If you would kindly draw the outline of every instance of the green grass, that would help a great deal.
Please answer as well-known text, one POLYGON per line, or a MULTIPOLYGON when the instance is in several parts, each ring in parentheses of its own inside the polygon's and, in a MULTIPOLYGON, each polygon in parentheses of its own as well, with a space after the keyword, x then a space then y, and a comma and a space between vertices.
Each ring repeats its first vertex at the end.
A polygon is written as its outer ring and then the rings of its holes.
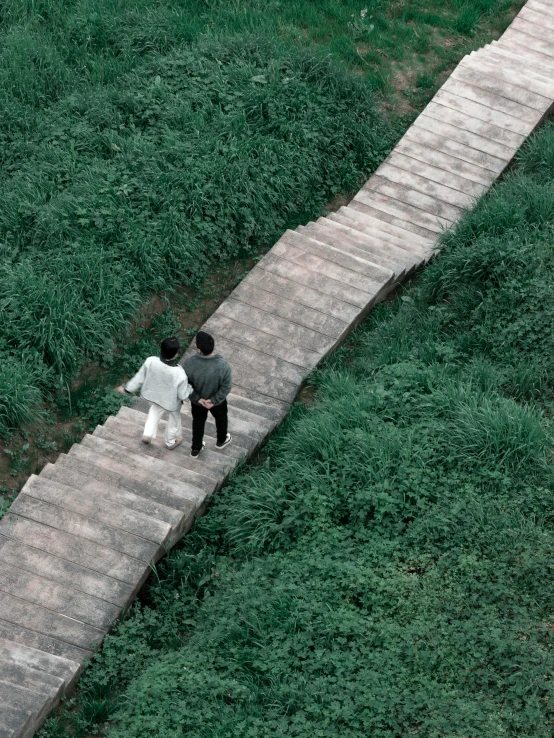
POLYGON ((0 4, 0 145, 2 210, 0 218, 0 432, 3 436, 28 424, 34 409, 47 399, 65 411, 69 388, 85 364, 110 368, 121 345, 115 337, 124 335, 141 305, 151 294, 184 285, 200 285, 212 266, 241 254, 260 254, 287 228, 316 216, 334 195, 355 190, 382 160, 408 121, 390 113, 386 120, 376 104, 394 104, 395 74, 402 68, 414 84, 406 93, 415 106, 429 98, 440 74, 464 53, 507 25, 516 4, 503 0, 428 2, 359 2, 194 0, 185 2, 101 0, 3 0, 0 4))
POLYGON ((282 429, 267 445, 264 464, 240 471, 213 500, 210 511, 165 559, 128 618, 109 637, 82 679, 80 696, 50 721, 41 735, 55 738, 101 732, 112 738, 272 738, 279 736, 342 738, 417 736, 424 738, 549 738, 553 719, 554 611, 552 488, 553 396, 554 232, 548 203, 553 190, 554 125, 550 124, 523 149, 517 170, 494 188, 444 241, 442 253, 395 301, 378 306, 357 332, 312 378, 317 400, 308 407, 296 404, 282 429))

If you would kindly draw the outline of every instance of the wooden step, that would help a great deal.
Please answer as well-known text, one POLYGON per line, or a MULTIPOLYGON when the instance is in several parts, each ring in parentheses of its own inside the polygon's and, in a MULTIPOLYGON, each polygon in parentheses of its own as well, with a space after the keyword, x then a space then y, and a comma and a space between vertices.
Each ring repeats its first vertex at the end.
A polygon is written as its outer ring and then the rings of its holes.
MULTIPOLYGON (((235 439, 233 436, 233 442, 225 448, 220 450, 215 448, 215 440, 205 435, 204 440, 208 449, 225 457, 232 463, 240 460, 248 456, 249 452, 247 448, 242 448, 235 444, 235 439)), ((104 426, 115 433, 119 433, 130 438, 137 438, 137 426, 124 418, 116 417, 108 418, 104 426)), ((192 432, 184 427, 183 432, 183 442, 184 450, 190 452, 192 437, 192 432)), ((157 438, 153 443, 160 443, 163 436, 164 427, 160 427, 161 438, 157 438)), ((142 435, 142 427, 139 431, 139 435, 142 435)))
POLYGON ((327 216, 327 220, 338 223, 346 227, 369 236, 377 242, 387 246, 392 246, 404 252, 406 256, 412 258, 416 261, 424 260, 428 251, 418 243, 412 242, 407 231, 404 240, 378 229, 370 218, 357 211, 346 208, 341 208, 338 212, 331 213, 327 216))
POLYGON ((41 472, 41 477, 61 484, 65 484, 74 489, 79 490, 97 505, 102 506, 107 502, 112 503, 134 512, 138 513, 159 524, 167 526, 172 534, 177 530, 183 516, 183 511, 165 505, 152 498, 150 490, 147 494, 140 495, 122 486, 120 478, 112 478, 109 483, 99 481, 87 474, 65 465, 55 464, 47 464, 41 472))
POLYGON ((392 253, 386 249, 383 243, 378 243, 369 236, 344 226, 340 228, 337 222, 327 218, 320 218, 317 223, 309 223, 305 226, 298 227, 297 231, 300 235, 310 239, 314 245, 321 244, 338 249, 342 249, 361 258, 371 259, 371 263, 386 269, 393 275, 395 280, 402 278, 406 270, 410 268, 405 252, 400 253, 393 249, 392 253))

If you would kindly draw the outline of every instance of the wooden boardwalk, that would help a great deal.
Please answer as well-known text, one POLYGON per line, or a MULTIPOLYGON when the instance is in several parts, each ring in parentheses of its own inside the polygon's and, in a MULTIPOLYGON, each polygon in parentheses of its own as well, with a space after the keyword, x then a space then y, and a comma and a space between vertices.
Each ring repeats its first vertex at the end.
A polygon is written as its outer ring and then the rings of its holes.
POLYGON ((552 109, 554 101, 554 0, 529 0, 501 39, 465 57, 386 160, 346 208, 285 234, 204 325, 216 338, 217 348, 233 365, 235 385, 229 400, 233 444, 216 452, 214 426, 208 422, 208 447, 198 460, 189 457, 190 413, 185 411, 186 443, 171 453, 162 444, 144 448, 140 441, 146 407, 141 400, 122 410, 36 476, 31 477, 0 524, 0 738, 30 736, 75 681, 87 659, 147 578, 152 566, 187 529, 239 459, 249 456, 286 414, 306 376, 392 287, 428 260, 443 229, 451 227, 504 170, 522 144, 552 109))

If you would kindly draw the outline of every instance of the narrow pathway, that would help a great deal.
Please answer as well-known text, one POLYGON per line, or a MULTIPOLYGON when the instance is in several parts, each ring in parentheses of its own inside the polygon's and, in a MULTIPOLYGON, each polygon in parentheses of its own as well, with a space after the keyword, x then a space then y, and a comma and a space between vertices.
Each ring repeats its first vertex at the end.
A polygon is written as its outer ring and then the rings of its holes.
POLYGON ((429 259, 443 229, 451 227, 506 168, 523 142, 552 110, 554 99, 554 0, 529 0, 501 40, 465 57, 389 156, 346 208, 285 234, 204 325, 216 338, 217 348, 233 364, 235 385, 229 400, 233 443, 223 451, 216 452, 214 426, 208 422, 208 448, 198 460, 189 457, 190 414, 185 412, 186 443, 171 453, 162 445, 144 447, 140 441, 146 407, 140 399, 111 418, 36 476, 31 477, 0 524, 0 738, 30 737, 82 671, 84 663, 147 578, 153 564, 190 528, 195 517, 240 459, 248 457, 286 415, 306 376, 393 287, 429 259))

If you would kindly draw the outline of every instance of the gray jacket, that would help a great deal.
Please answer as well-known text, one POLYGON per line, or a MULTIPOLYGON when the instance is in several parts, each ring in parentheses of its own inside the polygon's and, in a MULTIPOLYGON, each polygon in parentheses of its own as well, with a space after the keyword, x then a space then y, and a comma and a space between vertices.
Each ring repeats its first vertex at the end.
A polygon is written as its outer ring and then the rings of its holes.
POLYGON ((232 387, 232 374, 231 367, 225 359, 218 354, 206 357, 199 353, 195 353, 184 361, 183 366, 189 382, 194 388, 189 400, 197 404, 200 399, 210 400, 215 405, 221 404, 226 398, 232 387))

